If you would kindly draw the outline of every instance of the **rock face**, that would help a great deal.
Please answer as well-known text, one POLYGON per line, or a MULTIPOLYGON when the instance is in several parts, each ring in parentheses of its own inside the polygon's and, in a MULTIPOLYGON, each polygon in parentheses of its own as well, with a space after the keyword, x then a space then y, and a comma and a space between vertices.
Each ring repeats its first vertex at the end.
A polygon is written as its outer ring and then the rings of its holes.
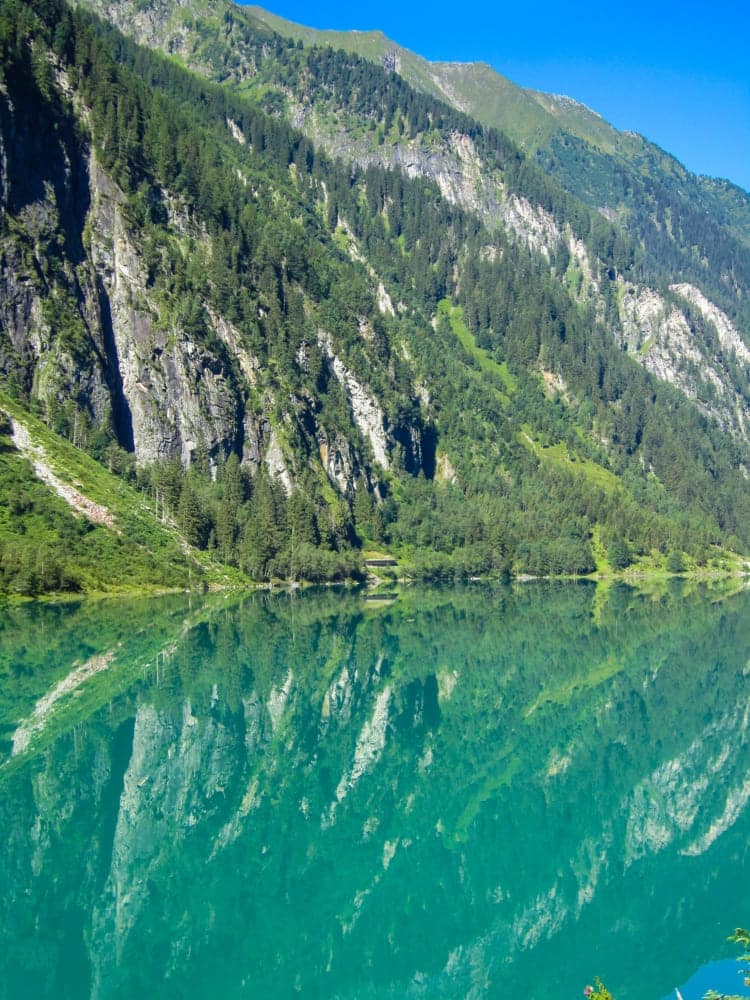
POLYGON ((708 415, 714 418, 729 432, 744 438, 750 426, 750 410, 746 395, 730 373, 739 364, 747 370, 750 352, 727 317, 696 288, 687 284, 673 285, 670 289, 680 297, 674 301, 668 301, 655 290, 622 283, 620 301, 621 343, 646 368, 659 378, 679 388, 708 415), (697 316, 681 306, 682 301, 696 307, 697 316))
POLYGON ((389 469, 388 445, 385 414, 373 397, 357 379, 352 371, 348 369, 334 351, 330 336, 322 331, 318 337, 319 344, 330 364, 334 375, 343 388, 354 419, 358 428, 369 443, 375 460, 385 469, 389 469))
POLYGON ((739 332, 726 315, 721 310, 708 300, 698 288, 688 283, 679 283, 670 286, 671 290, 698 308, 701 316, 715 328, 721 349, 728 354, 734 354, 737 360, 745 365, 750 364, 750 350, 744 342, 739 332))
POLYGON ((242 398, 230 381, 227 360, 208 350, 177 326, 160 322, 160 310, 150 294, 137 233, 126 221, 126 197, 74 134, 73 116, 45 124, 61 137, 51 150, 41 150, 29 122, 31 109, 1 97, 0 136, 3 210, 21 223, 21 239, 3 238, 0 278, 0 368, 24 387, 50 414, 69 401, 94 424, 112 424, 119 444, 145 463, 178 456, 185 465, 200 443, 213 455, 241 446, 242 398), (56 273, 49 263, 54 256, 63 260, 56 273))
MULTIPOLYGON (((385 470, 391 469, 393 452, 398 448, 400 462, 409 472, 415 475, 421 470, 431 473, 433 462, 421 426, 408 423, 395 423, 388 417, 376 398, 351 369, 347 367, 335 351, 331 336, 325 331, 319 331, 318 343, 331 371, 343 390, 354 422, 364 439, 368 442, 375 462, 385 470)), ((339 474, 334 472, 333 480, 338 482, 339 474)))
POLYGON ((4 90, 0 95, 0 201, 4 233, 0 239, 0 367, 14 382, 41 400, 85 396, 91 415, 100 420, 110 402, 110 388, 114 375, 103 336, 97 336, 82 353, 83 341, 88 339, 87 321, 99 327, 99 304, 95 276, 87 272, 83 230, 91 199, 88 164, 70 153, 74 146, 73 123, 69 118, 56 121, 41 114, 31 96, 21 92, 12 96, 4 90), (67 290, 55 284, 54 261, 63 255, 67 260, 67 290), (12 239, 4 223, 10 216, 16 221, 18 237, 12 239), (57 140, 46 144, 41 137, 49 131, 57 140))
MULTIPOLYGON (((211 464, 234 451, 254 473, 264 464, 289 495, 305 462, 321 463, 329 480, 342 495, 352 498, 357 480, 374 486, 370 464, 390 469, 395 459, 415 474, 423 465, 421 428, 394 422, 358 373, 336 355, 330 339, 321 341, 331 376, 340 382, 350 408, 350 431, 321 422, 313 398, 281 398, 266 365, 252 352, 242 331, 207 302, 193 303, 202 316, 197 329, 157 293, 149 268, 144 230, 135 222, 125 194, 76 133, 76 120, 89 115, 66 81, 62 90, 70 100, 62 127, 51 120, 44 127, 61 138, 51 152, 43 150, 31 125, 33 108, 0 93, 0 206, 23 236, 0 234, 0 371, 38 404, 53 426, 57 424, 80 445, 98 427, 111 429, 119 445, 145 464, 176 458, 187 467, 198 450, 207 453, 211 464), (48 262, 55 254, 62 262, 53 273, 48 262)), ((164 232, 211 258, 211 241, 177 197, 163 191, 164 232)), ((393 316, 395 309, 382 282, 376 294, 382 314, 393 316)), ((159 12, 156 8, 142 16, 156 30, 159 12)))
POLYGON ((322 427, 318 432, 318 449, 321 462, 332 484, 337 487, 340 493, 345 496, 352 496, 357 481, 364 472, 359 463, 358 456, 347 440, 335 434, 328 434, 322 427))
POLYGON ((181 330, 157 325, 158 312, 151 305, 141 256, 123 220, 123 195, 92 158, 90 174, 92 199, 88 223, 91 233, 91 263, 100 280, 103 334, 109 326, 112 340, 111 354, 116 370, 116 386, 137 458, 144 463, 178 456, 186 466, 200 443, 204 444, 212 457, 233 447, 241 421, 242 403, 235 389, 229 384, 227 364, 181 330))
MULTIPOLYGON (((373 165, 399 169, 409 178, 421 177, 435 182, 447 200, 490 219, 497 219, 501 214, 504 186, 499 176, 488 172, 469 136, 453 131, 446 138, 442 146, 435 150, 427 149, 417 141, 403 142, 387 147, 380 147, 377 151, 352 149, 351 140, 336 136, 331 138, 320 133, 320 142, 334 155, 352 159, 362 168, 373 165)), ((319 130, 314 125, 313 134, 319 130)))

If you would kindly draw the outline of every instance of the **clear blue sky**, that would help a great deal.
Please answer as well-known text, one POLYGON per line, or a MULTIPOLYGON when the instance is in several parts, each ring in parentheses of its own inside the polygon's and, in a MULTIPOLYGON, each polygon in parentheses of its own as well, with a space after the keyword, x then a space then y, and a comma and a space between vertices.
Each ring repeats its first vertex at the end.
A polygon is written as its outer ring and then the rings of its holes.
POLYGON ((465 2, 385 0, 351 3, 323 0, 311 5, 300 0, 261 0, 261 5, 285 18, 313 27, 343 29, 381 29, 396 42, 432 60, 484 61, 520 85, 577 98, 621 129, 637 131, 678 157, 691 171, 727 178, 750 191, 750 6, 741 0, 713 3, 635 0, 631 3, 598 2, 551 3, 546 0, 526 4, 471 0, 465 2))

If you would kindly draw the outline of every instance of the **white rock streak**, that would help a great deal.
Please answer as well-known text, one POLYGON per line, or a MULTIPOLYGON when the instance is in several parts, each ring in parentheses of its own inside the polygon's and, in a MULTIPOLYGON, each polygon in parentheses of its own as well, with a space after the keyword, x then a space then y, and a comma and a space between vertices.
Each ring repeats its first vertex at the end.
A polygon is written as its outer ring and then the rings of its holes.
POLYGON ((318 334, 319 345, 331 364, 334 374, 344 390, 354 419, 359 429, 369 442, 376 461, 385 469, 389 469, 389 461, 387 453, 387 440, 385 430, 385 416, 383 411, 374 399, 335 353, 330 335, 325 331, 320 330, 318 334))
POLYGON ((378 694, 372 718, 364 724, 356 745, 352 769, 350 775, 343 775, 338 785, 336 795, 340 803, 350 790, 370 767, 377 762, 385 746, 385 738, 388 719, 388 709, 392 691, 391 686, 387 686, 378 694))
POLYGON ((114 516, 103 506, 94 502, 69 484, 62 481, 50 467, 44 449, 39 445, 32 442, 27 428, 16 420, 12 420, 12 439, 16 448, 32 462, 36 476, 64 500, 77 512, 85 516, 94 523, 102 524, 110 528, 114 527, 114 516))
POLYGON ((724 351, 735 353, 738 360, 746 364, 750 362, 750 351, 742 339, 739 333, 726 315, 720 309, 707 299, 699 289, 687 283, 670 285, 671 290, 675 292, 697 307, 704 319, 712 323, 717 332, 720 345, 724 351))

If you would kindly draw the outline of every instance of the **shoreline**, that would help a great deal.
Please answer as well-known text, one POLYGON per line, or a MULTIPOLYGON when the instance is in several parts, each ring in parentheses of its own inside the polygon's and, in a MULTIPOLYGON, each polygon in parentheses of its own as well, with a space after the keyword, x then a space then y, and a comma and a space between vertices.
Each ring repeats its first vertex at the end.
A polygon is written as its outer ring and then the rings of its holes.
POLYGON ((381 587, 425 585, 442 585, 456 583, 494 583, 503 582, 510 584, 537 582, 588 582, 605 586, 617 583, 629 585, 637 589, 641 584, 677 580, 693 583, 711 583, 727 580, 744 580, 750 578, 750 567, 743 569, 690 571, 672 574, 667 569, 629 570, 617 573, 601 571, 585 574, 534 575, 526 573, 477 575, 463 578, 429 579, 400 574, 389 578, 371 576, 364 580, 349 578, 339 581, 316 582, 304 580, 248 581, 244 583, 219 584, 215 583, 193 587, 138 587, 108 591, 54 592, 32 596, 16 594, 0 594, 0 608, 38 603, 51 604, 70 604, 86 601, 159 598, 174 595, 204 596, 211 594, 256 593, 260 591, 279 593, 334 588, 359 589, 375 594, 381 587))

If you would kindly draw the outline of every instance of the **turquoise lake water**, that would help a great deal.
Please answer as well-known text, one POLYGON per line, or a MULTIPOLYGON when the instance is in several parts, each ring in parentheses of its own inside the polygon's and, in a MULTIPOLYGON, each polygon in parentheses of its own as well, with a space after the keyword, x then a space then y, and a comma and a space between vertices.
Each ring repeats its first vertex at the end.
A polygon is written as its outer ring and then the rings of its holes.
POLYGON ((403 590, 392 602, 368 601, 353 591, 107 602, 0 609, 0 994, 1 998, 477 997, 572 1000, 599 974, 618 1000, 660 1000, 707 963, 737 955, 726 935, 750 922, 750 595, 673 589, 649 595, 586 584, 527 584, 519 586, 403 590))

